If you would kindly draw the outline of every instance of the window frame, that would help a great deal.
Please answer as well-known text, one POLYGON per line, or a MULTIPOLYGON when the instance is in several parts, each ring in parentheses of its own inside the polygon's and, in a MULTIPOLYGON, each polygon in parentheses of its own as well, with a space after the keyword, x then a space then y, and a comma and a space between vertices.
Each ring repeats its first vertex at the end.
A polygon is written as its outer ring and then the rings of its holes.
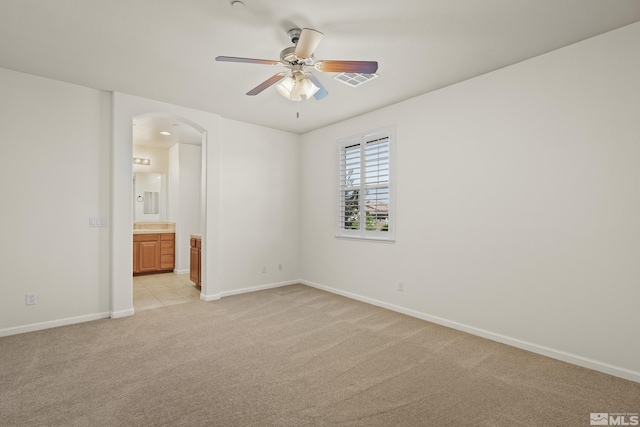
POLYGON ((385 127, 362 133, 338 140, 336 146, 337 174, 336 221, 336 238, 347 239, 365 240, 378 242, 395 243, 395 125, 385 127), (365 221, 359 220, 359 229, 353 230, 344 228, 343 199, 342 193, 348 188, 356 189, 360 192, 366 192, 367 188, 371 189, 388 188, 388 231, 374 230, 366 230, 366 197, 358 200, 359 212, 365 212, 365 221), (387 185, 377 183, 366 185, 366 150, 367 144, 387 137, 388 143, 388 180, 387 185), (342 183, 343 171, 346 175, 346 166, 343 167, 342 160, 344 149, 359 145, 360 151, 359 157, 360 163, 360 183, 356 186, 348 186, 342 183))

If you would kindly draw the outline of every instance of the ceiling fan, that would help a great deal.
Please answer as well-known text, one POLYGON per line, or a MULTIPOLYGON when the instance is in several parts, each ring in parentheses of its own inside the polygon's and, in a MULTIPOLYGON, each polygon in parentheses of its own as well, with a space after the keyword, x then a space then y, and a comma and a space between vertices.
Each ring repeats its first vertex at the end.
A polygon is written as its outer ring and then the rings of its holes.
POLYGON ((215 57, 216 61, 250 63, 272 65, 282 65, 290 70, 279 72, 249 91, 247 95, 252 96, 256 95, 275 84, 278 92, 287 99, 294 101, 306 100, 313 97, 317 100, 324 98, 328 93, 317 78, 307 70, 311 68, 323 72, 336 72, 372 74, 377 71, 378 65, 377 61, 357 61, 323 60, 316 61, 313 54, 324 34, 314 29, 305 28, 303 29, 295 28, 287 32, 294 46, 286 48, 280 53, 280 60, 269 60, 224 56, 215 57))

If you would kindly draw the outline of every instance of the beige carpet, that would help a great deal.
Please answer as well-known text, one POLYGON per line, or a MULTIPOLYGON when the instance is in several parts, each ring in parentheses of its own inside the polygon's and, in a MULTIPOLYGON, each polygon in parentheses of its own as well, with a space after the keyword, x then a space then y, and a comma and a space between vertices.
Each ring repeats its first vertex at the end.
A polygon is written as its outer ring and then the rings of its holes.
POLYGON ((143 312, 128 318, 103 320, 8 337, 0 338, 0 426, 456 426, 588 426, 591 412, 640 412, 640 384, 635 383, 544 357, 308 287, 296 285, 225 298, 215 302, 192 302, 143 312))

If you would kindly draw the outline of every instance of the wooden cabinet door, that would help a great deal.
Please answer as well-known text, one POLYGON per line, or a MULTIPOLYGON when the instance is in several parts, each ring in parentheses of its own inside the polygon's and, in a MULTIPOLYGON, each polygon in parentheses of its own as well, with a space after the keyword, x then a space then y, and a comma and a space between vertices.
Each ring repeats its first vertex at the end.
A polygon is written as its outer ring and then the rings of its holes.
POLYGON ((154 271, 158 270, 160 265, 160 246, 157 241, 146 241, 144 242, 139 242, 139 272, 143 272, 154 271))
POLYGON ((138 273, 140 272, 139 268, 140 262, 139 242, 134 242, 133 245, 134 246, 133 253, 133 273, 138 273))
POLYGON ((194 282, 198 286, 200 281, 199 275, 200 269, 200 250, 194 247, 190 247, 190 280, 194 282))

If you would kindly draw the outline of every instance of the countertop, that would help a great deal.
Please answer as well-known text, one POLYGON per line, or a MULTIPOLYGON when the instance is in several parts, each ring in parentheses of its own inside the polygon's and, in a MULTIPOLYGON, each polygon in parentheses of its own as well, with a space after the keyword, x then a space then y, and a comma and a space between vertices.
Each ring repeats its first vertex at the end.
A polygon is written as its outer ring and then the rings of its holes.
POLYGON ((175 233, 175 229, 134 229, 133 232, 134 236, 136 234, 158 234, 171 233, 175 233))
POLYGON ((145 222, 139 221, 141 222, 134 222, 133 227, 133 234, 154 234, 175 233, 175 223, 171 222, 151 221, 145 222))

